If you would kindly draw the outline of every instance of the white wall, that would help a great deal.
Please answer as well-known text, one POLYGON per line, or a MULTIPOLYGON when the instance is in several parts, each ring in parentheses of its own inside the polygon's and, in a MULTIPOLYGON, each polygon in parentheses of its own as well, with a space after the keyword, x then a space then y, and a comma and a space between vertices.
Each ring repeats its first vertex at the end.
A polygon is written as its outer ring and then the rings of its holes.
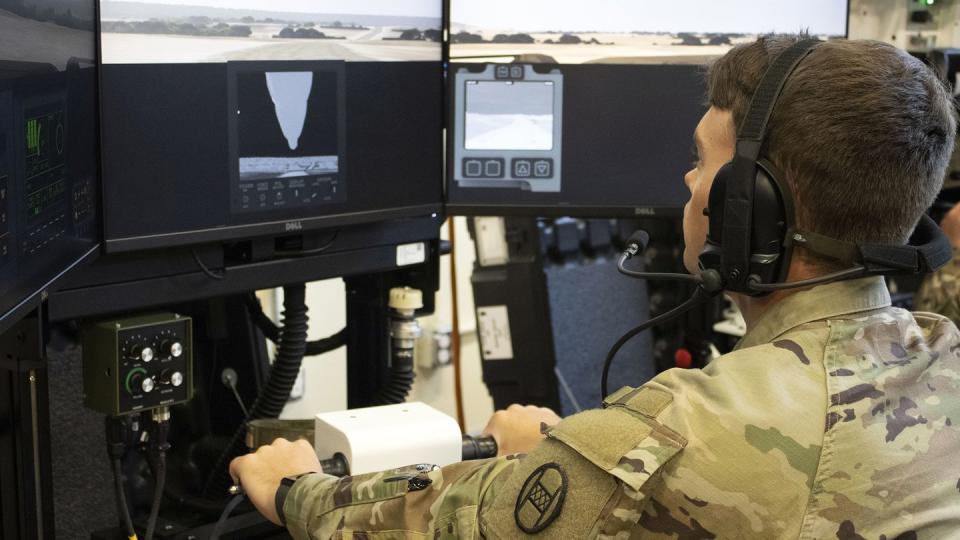
POLYGON ((918 35, 932 38, 934 47, 960 47, 960 0, 938 0, 931 8, 935 21, 931 28, 920 29, 908 23, 909 8, 913 3, 906 0, 851 0, 850 39, 873 39, 887 42, 908 50, 915 49, 910 44, 910 37, 918 35))

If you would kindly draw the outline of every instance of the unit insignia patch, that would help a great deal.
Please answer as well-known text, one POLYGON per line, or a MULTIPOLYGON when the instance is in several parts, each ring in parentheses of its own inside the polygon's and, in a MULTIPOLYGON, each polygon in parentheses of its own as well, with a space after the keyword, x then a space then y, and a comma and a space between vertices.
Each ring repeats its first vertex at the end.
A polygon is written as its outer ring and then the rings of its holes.
POLYGON ((515 520, 518 527, 527 534, 535 534, 545 529, 560 515, 568 487, 568 480, 566 474, 557 463, 546 463, 534 470, 527 479, 521 489, 516 502, 515 513, 515 520))

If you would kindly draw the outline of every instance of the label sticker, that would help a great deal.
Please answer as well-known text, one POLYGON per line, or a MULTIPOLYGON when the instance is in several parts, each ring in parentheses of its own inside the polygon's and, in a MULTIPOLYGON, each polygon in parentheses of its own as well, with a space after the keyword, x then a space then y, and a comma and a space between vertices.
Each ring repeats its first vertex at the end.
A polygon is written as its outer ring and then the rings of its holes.
POLYGON ((423 263, 426 261, 426 245, 422 242, 408 244, 398 245, 397 250, 396 262, 397 266, 405 266, 423 263))
POLYGON ((484 360, 509 360, 513 358, 513 353, 507 305, 477 307, 477 318, 480 341, 484 360))

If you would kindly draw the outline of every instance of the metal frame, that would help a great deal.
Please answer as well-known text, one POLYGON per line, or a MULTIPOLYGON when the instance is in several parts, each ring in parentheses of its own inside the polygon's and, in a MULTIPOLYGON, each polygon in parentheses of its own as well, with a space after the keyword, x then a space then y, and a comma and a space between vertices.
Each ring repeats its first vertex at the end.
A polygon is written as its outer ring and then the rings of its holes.
POLYGON ((43 333, 42 311, 39 307, 0 337, 0 418, 6 419, 0 425, 0 465, 0 535, 5 539, 52 538, 54 533, 51 457, 49 422, 48 382, 43 347, 43 333))

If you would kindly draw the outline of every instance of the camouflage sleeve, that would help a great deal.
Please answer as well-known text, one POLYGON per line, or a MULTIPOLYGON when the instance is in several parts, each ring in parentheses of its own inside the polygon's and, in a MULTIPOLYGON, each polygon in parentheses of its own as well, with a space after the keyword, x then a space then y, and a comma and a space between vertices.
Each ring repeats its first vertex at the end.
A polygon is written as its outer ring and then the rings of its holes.
MULTIPOLYGON (((441 468, 417 466, 339 479, 321 474, 300 478, 291 490, 283 507, 289 532, 296 540, 351 537, 356 538, 523 538, 540 533, 549 538, 627 538, 639 520, 661 466, 681 450, 686 441, 655 421, 636 399, 630 405, 611 403, 608 409, 589 411, 568 418, 548 431, 546 440, 528 455, 456 464, 441 468)), ((640 393, 639 400, 654 408, 665 406, 666 393, 640 393)))
POLYGON ((947 317, 960 326, 960 250, 954 249, 954 257, 948 265, 925 279, 914 300, 914 307, 916 311, 933 312, 947 317))
MULTIPOLYGON (((322 474, 311 475, 298 479, 290 491, 284 505, 284 513, 289 533, 297 540, 339 537, 347 532, 357 537, 368 532, 392 532, 397 539, 428 534, 433 538, 468 538, 476 536, 476 515, 481 500, 496 478, 511 469, 517 459, 509 458, 464 462, 440 468, 429 465, 416 465, 388 471, 339 478, 322 474)), ((394 538, 389 535, 377 538, 394 538)))
POLYGON ((608 399, 603 410, 591 410, 569 417, 548 431, 546 440, 515 466, 510 475, 491 490, 494 497, 484 501, 480 517, 480 530, 485 538, 528 538, 532 533, 550 538, 595 538, 603 540, 626 539, 636 529, 642 511, 659 480, 661 467, 680 453, 686 443, 684 439, 655 420, 656 412, 669 404, 670 394, 644 389, 623 388, 608 399))

